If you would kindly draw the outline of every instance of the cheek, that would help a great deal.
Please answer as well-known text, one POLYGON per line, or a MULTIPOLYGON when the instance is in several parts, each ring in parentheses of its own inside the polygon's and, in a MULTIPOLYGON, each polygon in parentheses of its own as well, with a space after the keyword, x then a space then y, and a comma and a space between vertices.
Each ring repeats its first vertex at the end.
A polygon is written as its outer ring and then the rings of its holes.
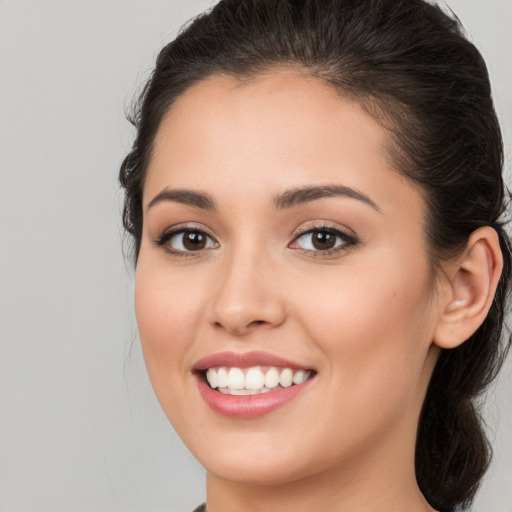
POLYGON ((339 389, 350 389, 350 395, 346 399, 354 398, 354 406, 378 402, 383 396, 388 401, 395 397, 397 403, 404 399, 404 395, 417 388, 420 381, 432 334, 432 321, 427 263, 421 262, 417 266, 390 254, 388 258, 383 255, 378 259, 373 259, 373 265, 350 266, 350 271, 340 273, 335 279, 323 280, 323 286, 307 286, 312 292, 302 298, 301 306, 303 326, 309 336, 327 356, 328 372, 332 374, 339 389))
POLYGON ((148 371, 156 392, 158 392, 160 378, 171 379, 173 375, 180 376, 186 371, 186 355, 193 330, 197 322, 201 303, 191 287, 187 287, 178 273, 171 275, 155 262, 148 261, 140 257, 137 269, 135 285, 135 308, 138 327, 145 360, 148 371))
POLYGON ((140 255, 138 264, 135 285, 135 311, 145 363, 150 381, 156 396, 169 420, 177 429, 189 429, 191 419, 186 420, 189 413, 193 417, 196 405, 190 391, 196 387, 191 385, 194 378, 190 371, 190 365, 192 361, 191 352, 193 340, 197 338, 197 328, 201 314, 202 302, 200 290, 195 289, 183 273, 172 272, 158 261, 147 259, 140 255))

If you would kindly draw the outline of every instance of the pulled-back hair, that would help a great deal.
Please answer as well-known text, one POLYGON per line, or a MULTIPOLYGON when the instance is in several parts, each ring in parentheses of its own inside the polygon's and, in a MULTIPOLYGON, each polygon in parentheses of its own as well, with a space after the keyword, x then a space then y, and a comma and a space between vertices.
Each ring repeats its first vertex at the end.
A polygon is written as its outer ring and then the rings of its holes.
POLYGON ((431 504, 441 510, 469 506, 490 461, 490 448, 482 427, 476 401, 496 376, 510 345, 510 336, 505 334, 505 311, 511 271, 511 251, 509 238, 503 228, 507 196, 502 178, 503 156, 501 133, 494 109, 486 66, 478 50, 463 36, 459 22, 424 0, 223 0, 207 12, 193 19, 159 54, 155 68, 140 97, 132 118, 137 130, 136 139, 120 170, 120 183, 125 190, 124 227, 133 237, 136 263, 142 235, 142 191, 155 136, 165 112, 183 92, 197 82, 217 73, 246 79, 279 68, 292 68, 325 81, 366 109, 390 134, 389 156, 396 170, 420 186, 427 205, 426 234, 434 273, 443 261, 462 253, 472 232, 482 226, 492 226, 498 234, 505 264, 490 311, 480 328, 461 346, 441 352, 428 389, 419 422, 416 449, 416 476, 420 488, 431 504))

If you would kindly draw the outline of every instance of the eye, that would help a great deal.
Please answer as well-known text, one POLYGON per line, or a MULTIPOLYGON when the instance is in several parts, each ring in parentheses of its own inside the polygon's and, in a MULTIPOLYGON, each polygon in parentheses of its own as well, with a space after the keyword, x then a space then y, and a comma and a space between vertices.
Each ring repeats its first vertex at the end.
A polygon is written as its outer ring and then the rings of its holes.
POLYGON ((355 238, 338 229, 327 227, 321 227, 310 229, 298 235, 290 246, 291 248, 298 249, 308 252, 330 254, 347 249, 347 248, 356 244, 355 238))
POLYGON ((218 247, 218 243, 204 231, 198 229, 188 228, 182 228, 180 229, 172 230, 165 233, 158 239, 155 242, 157 246, 164 246, 170 253, 183 253, 198 252, 207 249, 218 247))

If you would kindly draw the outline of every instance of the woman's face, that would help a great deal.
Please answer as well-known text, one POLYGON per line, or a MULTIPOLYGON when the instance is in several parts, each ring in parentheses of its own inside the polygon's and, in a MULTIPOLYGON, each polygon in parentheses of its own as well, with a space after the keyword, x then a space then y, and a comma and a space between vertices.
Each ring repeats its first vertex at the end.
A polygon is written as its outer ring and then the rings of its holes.
POLYGON ((358 106, 317 80, 277 71, 245 83, 229 77, 211 77, 186 90, 166 115, 157 135, 143 193, 144 225, 136 276, 136 311, 145 361, 154 390, 168 418, 191 451, 211 473, 225 479, 256 483, 276 483, 294 480, 327 471, 368 471, 383 460, 412 467, 416 426, 424 395, 438 353, 431 343, 439 313, 424 238, 424 201, 416 188, 393 170, 386 156, 387 133, 358 106), (212 389, 206 382, 206 372, 213 383, 223 388, 212 389))

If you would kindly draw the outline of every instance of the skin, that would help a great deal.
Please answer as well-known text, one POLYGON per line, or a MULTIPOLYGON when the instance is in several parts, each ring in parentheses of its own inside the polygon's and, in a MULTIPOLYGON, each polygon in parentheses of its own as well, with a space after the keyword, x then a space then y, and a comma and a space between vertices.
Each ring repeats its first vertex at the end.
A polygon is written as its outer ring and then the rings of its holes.
POLYGON ((136 313, 144 355, 151 382, 165 413, 189 449, 207 470, 207 504, 209 512, 254 511, 432 511, 418 489, 414 474, 414 448, 417 424, 427 386, 440 349, 433 340, 442 336, 448 303, 459 298, 451 284, 456 271, 448 269, 435 285, 424 236, 425 204, 418 189, 393 169, 386 155, 387 133, 358 106, 318 80, 277 70, 244 84, 232 77, 212 77, 191 87, 175 102, 159 129, 144 188, 144 226, 136 276, 136 313), (293 401, 267 415, 251 419, 228 418, 213 411, 202 399, 192 369, 197 360, 220 351, 247 352, 266 351, 313 368, 318 372, 308 388, 293 401), (374 205, 350 196, 326 197, 282 209, 273 207, 274 196, 299 187, 335 184, 351 188, 371 199, 374 205), (159 247, 154 242, 172 227, 202 229, 212 240, 203 250, 184 252, 178 236, 159 247), (163 190, 185 189, 208 194, 216 202, 216 212, 169 199, 147 206, 163 190), (299 231, 327 226, 349 233, 351 241, 336 238, 338 251, 330 254, 312 247, 310 238, 299 231))

